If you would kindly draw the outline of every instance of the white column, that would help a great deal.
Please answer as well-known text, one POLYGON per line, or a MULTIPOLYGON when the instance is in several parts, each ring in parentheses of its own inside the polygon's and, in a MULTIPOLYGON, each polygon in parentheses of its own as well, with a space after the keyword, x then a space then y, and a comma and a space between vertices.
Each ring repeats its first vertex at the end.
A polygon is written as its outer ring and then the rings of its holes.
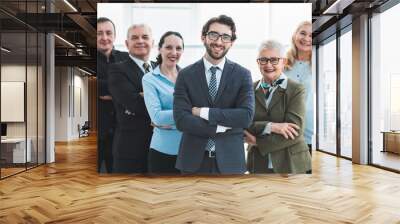
POLYGON ((353 74, 352 85, 352 93, 353 97, 352 106, 353 107, 352 112, 352 159, 354 163, 361 164, 368 164, 368 75, 368 63, 367 59, 368 55, 368 15, 363 15, 353 20, 352 28, 352 53, 353 51, 352 60, 353 64, 352 69, 353 74))
POLYGON ((54 34, 46 34, 46 60, 47 64, 46 71, 46 82, 47 88, 46 97, 46 116, 47 114, 46 121, 46 163, 51 163, 55 161, 55 147, 54 143, 55 127, 55 51, 54 34))

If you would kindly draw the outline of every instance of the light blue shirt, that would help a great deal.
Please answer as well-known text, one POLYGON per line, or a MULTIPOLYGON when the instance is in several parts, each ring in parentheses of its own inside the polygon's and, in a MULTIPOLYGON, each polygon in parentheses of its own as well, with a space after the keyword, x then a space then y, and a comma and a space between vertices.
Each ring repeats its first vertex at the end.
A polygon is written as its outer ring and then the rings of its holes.
POLYGON ((176 129, 175 123, 173 117, 173 96, 175 84, 166 77, 165 75, 161 74, 160 67, 158 66, 151 72, 145 74, 142 80, 144 99, 147 110, 153 123, 158 126, 172 126, 171 130, 155 127, 153 131, 150 147, 162 153, 170 155, 177 155, 181 139, 182 133, 176 129))
POLYGON ((306 90, 306 106, 305 125, 305 129, 304 136, 307 144, 312 144, 312 139, 314 132, 314 91, 313 87, 311 66, 309 62, 296 60, 291 70, 286 69, 284 72, 289 78, 298 82, 304 85, 306 90))

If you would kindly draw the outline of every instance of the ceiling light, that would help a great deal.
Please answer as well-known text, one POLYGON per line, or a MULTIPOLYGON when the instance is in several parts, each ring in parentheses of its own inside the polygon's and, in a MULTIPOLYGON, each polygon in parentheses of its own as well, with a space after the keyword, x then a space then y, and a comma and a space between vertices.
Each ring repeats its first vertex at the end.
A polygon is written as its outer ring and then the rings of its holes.
POLYGON ((344 9, 354 2, 356 0, 336 0, 333 4, 328 7, 323 13, 324 14, 342 14, 344 9))
POLYGON ((69 2, 67 1, 69 0, 64 0, 64 1, 73 11, 78 12, 78 10, 69 2))
POLYGON ((56 34, 53 35, 65 43, 73 48, 75 48, 75 45, 74 45, 65 39, 60 36, 56 34))
POLYGON ((10 53, 12 51, 4 47, 1 47, 1 51, 3 51, 7 53, 10 53))
POLYGON ((90 76, 93 75, 87 71, 82 69, 78 67, 78 71, 79 70, 84 73, 90 76))

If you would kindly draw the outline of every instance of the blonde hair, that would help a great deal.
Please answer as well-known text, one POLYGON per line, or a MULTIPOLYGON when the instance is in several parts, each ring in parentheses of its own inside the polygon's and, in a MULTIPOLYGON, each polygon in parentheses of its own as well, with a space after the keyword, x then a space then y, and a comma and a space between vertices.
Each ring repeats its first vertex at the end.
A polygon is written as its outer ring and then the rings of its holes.
MULTIPOLYGON (((307 21, 302 21, 298 26, 292 36, 292 40, 291 47, 287 53, 287 62, 285 67, 289 69, 291 69, 298 57, 298 50, 295 44, 295 39, 296 35, 302 27, 307 25, 312 26, 311 22, 307 21)), ((311 54, 309 60, 307 61, 311 61, 311 54)))

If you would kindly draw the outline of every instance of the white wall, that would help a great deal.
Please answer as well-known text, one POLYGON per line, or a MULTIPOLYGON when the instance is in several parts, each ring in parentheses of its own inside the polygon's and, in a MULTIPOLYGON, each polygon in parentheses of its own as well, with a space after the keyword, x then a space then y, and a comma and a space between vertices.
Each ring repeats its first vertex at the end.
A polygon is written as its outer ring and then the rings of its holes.
MULTIPOLYGON (((34 130, 36 135, 36 122, 37 118, 36 111, 37 104, 36 91, 36 80, 33 80, 32 75, 36 75, 36 67, 27 65, 29 66, 14 64, 7 64, 1 66, 1 80, 7 82, 26 82, 26 74, 28 74, 27 101, 27 106, 30 108, 27 108, 28 133, 28 137, 34 130)), ((8 137, 25 137, 25 130, 26 122, 7 122, 7 133, 8 137)), ((1 108, 1 110, 8 110, 11 108, 1 108)), ((43 105, 37 105, 40 107, 43 105)), ((24 108, 21 109, 24 110, 24 108)))
POLYGON ((288 3, 284 4, 270 3, 172 3, 168 4, 156 3, 100 3, 97 5, 98 17, 108 17, 116 24, 116 37, 115 46, 118 50, 127 51, 125 44, 127 30, 132 24, 145 23, 151 27, 155 42, 155 46, 151 52, 150 58, 153 60, 158 53, 157 45, 162 34, 170 30, 180 32, 183 37, 185 44, 185 49, 179 64, 182 68, 200 59, 204 53, 204 49, 201 39, 201 30, 206 21, 213 17, 223 14, 230 16, 234 20, 237 30, 237 39, 227 55, 228 58, 242 65, 250 70, 252 74, 253 80, 258 80, 261 76, 256 61, 258 54, 258 47, 263 40, 272 38, 277 40, 289 47, 292 34, 299 23, 303 21, 311 21, 311 3, 288 3))
POLYGON ((69 116, 68 111, 68 99, 69 101, 68 90, 69 83, 68 68, 66 67, 56 67, 55 70, 55 141, 68 141, 68 126, 67 121, 69 116))
POLYGON ((88 78, 75 68, 69 67, 56 67, 55 100, 55 141, 68 141, 79 138, 78 124, 83 125, 88 119, 88 78))

